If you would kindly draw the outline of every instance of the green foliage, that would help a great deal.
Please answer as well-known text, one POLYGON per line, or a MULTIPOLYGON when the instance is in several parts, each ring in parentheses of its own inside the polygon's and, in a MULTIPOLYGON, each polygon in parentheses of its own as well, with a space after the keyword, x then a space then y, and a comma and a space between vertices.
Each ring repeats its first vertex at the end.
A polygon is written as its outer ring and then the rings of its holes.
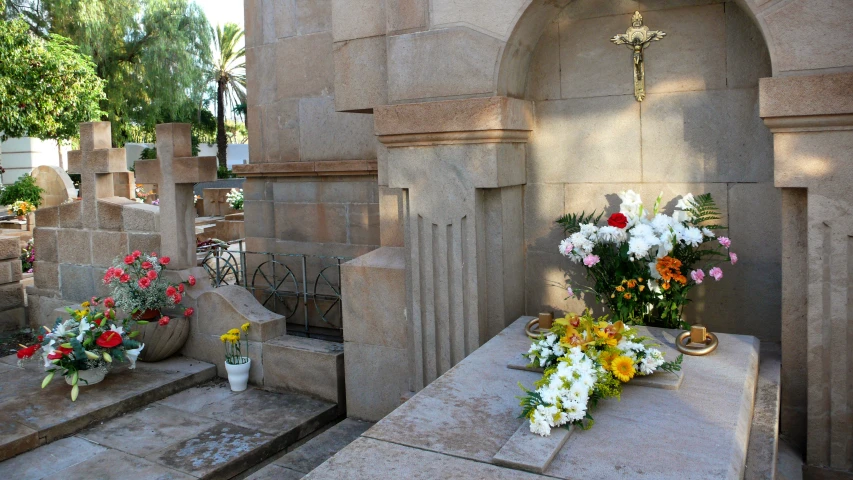
POLYGON ((236 174, 235 174, 226 166, 220 165, 217 170, 217 178, 220 179, 236 178, 236 174))
POLYGON ((209 76, 211 34, 209 23, 200 8, 189 0, 42 0, 34 9, 39 12, 26 17, 33 31, 44 33, 48 24, 51 32, 66 36, 94 61, 97 75, 106 81, 106 98, 101 103, 102 119, 112 121, 115 145, 121 145, 138 137, 140 132, 152 134, 156 123, 177 122, 194 122, 201 107, 209 76))
MULTIPOLYGON (((693 221, 696 225, 721 219, 721 212, 709 192, 695 197, 692 203, 692 208, 685 210, 693 217, 693 221)), ((717 225, 706 225, 707 228, 714 229, 724 229, 725 227, 717 225)))
POLYGON ((156 147, 148 147, 143 149, 140 153, 140 155, 139 159, 141 160, 156 159, 157 157, 156 147))
POLYGON ((226 167, 227 139, 225 120, 225 104, 230 105, 232 111, 236 109, 238 105, 245 105, 246 101, 245 48, 237 46, 245 33, 235 23, 227 23, 222 27, 218 26, 212 31, 214 38, 214 60, 212 82, 216 84, 217 118, 217 155, 220 167, 226 167))
POLYGON ((580 225, 588 223, 597 224, 600 220, 604 213, 603 212, 596 216, 594 211, 590 214, 586 214, 583 212, 580 214, 568 214, 557 219, 556 222, 564 228, 564 231, 567 236, 580 231, 580 225))
POLYGON ((28 136, 46 139, 67 140, 77 136, 79 123, 97 119, 102 114, 98 103, 104 98, 103 81, 96 76, 94 64, 64 37, 52 34, 46 38, 39 38, 29 32, 27 23, 20 19, 9 21, 0 20, 0 139, 28 136))
POLYGON ((26 201, 37 207, 41 205, 41 194, 45 191, 35 183, 35 179, 27 173, 12 184, 3 189, 0 193, 0 205, 10 205, 15 202, 21 200, 26 201))
POLYGON ((673 361, 664 363, 657 369, 669 372, 674 373, 681 370, 682 366, 683 356, 685 355, 681 354, 673 361))

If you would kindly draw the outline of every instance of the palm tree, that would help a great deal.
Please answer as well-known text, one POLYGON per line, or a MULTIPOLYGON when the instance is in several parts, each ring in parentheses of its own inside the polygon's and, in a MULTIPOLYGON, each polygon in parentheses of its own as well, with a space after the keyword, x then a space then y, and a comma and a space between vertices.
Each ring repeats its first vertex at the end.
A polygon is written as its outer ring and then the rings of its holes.
POLYGON ((246 102, 245 46, 237 47, 245 32, 237 24, 227 23, 223 26, 217 26, 214 32, 214 61, 213 80, 217 86, 217 133, 218 163, 221 168, 227 167, 226 159, 227 137, 225 122, 225 102, 229 103, 232 108, 246 102))

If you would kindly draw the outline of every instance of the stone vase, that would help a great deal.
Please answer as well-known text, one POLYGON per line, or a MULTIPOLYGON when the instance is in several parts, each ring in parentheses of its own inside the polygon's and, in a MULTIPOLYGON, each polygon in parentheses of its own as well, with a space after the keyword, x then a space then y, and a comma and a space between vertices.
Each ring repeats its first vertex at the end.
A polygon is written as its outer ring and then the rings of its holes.
POLYGON ((190 320, 180 315, 176 315, 167 325, 161 326, 155 321, 142 325, 137 325, 136 329, 141 333, 134 339, 145 346, 137 359, 143 362, 157 362, 169 358, 182 349, 188 338, 190 331, 190 320))
POLYGON ((235 392, 238 392, 246 390, 249 377, 249 373, 251 366, 251 359, 247 357, 240 357, 246 362, 239 364, 232 364, 226 361, 225 365, 231 390, 235 392))
MULTIPOLYGON (((100 366, 95 368, 86 370, 78 370, 78 385, 80 387, 93 385, 101 382, 105 377, 109 370, 108 366, 100 366)), ((70 375, 66 375, 65 380, 68 385, 73 385, 73 377, 70 375)))

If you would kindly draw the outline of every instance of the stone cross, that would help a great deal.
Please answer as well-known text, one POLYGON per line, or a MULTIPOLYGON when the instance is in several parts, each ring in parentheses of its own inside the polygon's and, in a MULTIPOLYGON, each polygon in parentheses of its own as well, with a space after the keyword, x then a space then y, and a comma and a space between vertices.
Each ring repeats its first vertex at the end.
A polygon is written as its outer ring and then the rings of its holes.
POLYGON ((96 229, 98 225, 97 199, 116 196, 114 174, 127 173, 125 149, 112 148, 111 126, 110 122, 91 122, 80 124, 80 149, 68 152, 68 172, 81 175, 82 204, 81 214, 84 228, 96 229))
POLYGON ((173 123, 156 125, 156 136, 157 160, 140 160, 135 163, 136 176, 139 182, 158 185, 160 209, 161 239, 161 255, 171 257, 169 269, 177 270, 196 267, 195 214, 193 188, 195 183, 216 180, 217 162, 216 157, 191 157, 190 124, 173 123))

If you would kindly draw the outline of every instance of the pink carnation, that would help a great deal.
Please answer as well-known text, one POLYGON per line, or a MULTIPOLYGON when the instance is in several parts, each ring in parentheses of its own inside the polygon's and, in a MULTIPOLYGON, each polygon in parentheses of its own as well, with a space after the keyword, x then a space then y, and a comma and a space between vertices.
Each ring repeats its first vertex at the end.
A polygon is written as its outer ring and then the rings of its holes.
POLYGON ((718 241, 719 241, 720 244, 726 248, 729 248, 731 244, 731 240, 727 237, 719 237, 718 241))
POLYGON ((738 260, 738 257, 736 253, 730 252, 729 254, 730 260, 732 265, 736 264, 738 260))
POLYGON ((583 259, 583 261, 584 265, 588 267, 592 267, 600 262, 600 257, 596 255, 590 254, 583 259))
POLYGON ((699 269, 695 270, 693 270, 690 274, 692 279, 693 279, 696 284, 701 284, 705 278, 705 274, 703 270, 699 269))
POLYGON ((723 271, 718 267, 713 267, 709 272, 710 275, 717 281, 721 280, 723 277, 723 271))
POLYGON ((569 297, 573 297, 574 295, 573 289, 570 285, 568 288, 567 286, 567 293, 569 297))

